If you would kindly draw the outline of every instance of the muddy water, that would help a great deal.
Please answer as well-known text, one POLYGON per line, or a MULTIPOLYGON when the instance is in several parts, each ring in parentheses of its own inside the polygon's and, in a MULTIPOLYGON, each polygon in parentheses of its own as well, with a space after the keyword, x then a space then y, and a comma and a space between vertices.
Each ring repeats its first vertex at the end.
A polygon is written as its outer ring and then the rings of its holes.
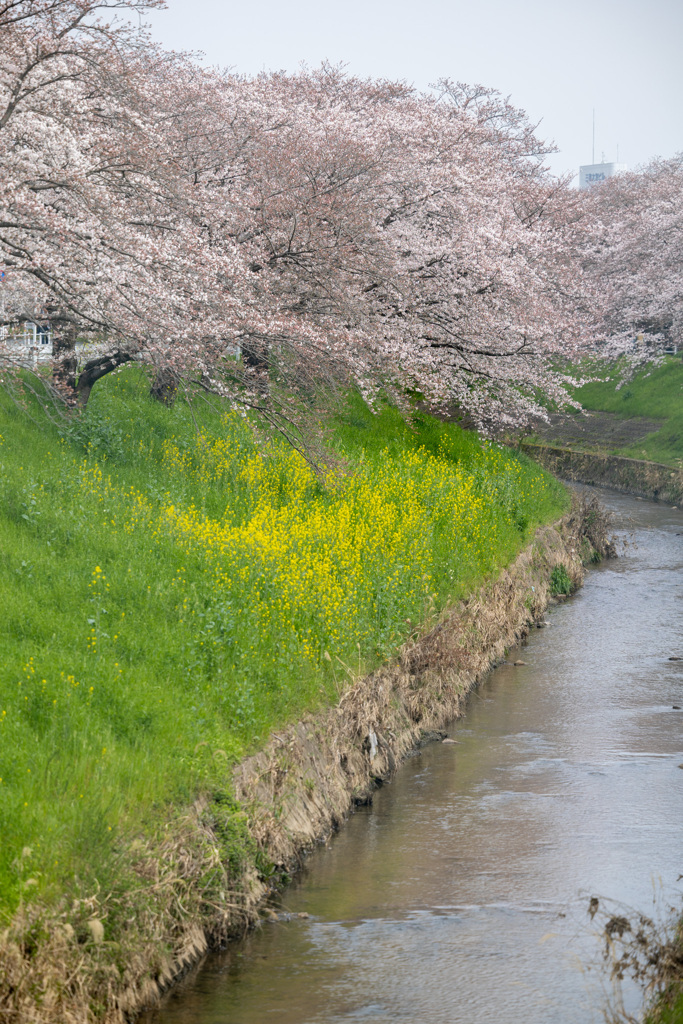
POLYGON ((499 667, 471 701, 467 716, 450 730, 456 744, 431 745, 406 764, 393 782, 377 793, 372 807, 357 812, 339 834, 309 858, 304 874, 283 894, 279 910, 311 917, 270 922, 235 949, 213 956, 147 1019, 146 1024, 336 1024, 343 1022, 453 1024, 584 1024, 602 1020, 603 977, 589 965, 597 958, 598 942, 586 912, 589 895, 596 894, 651 910, 654 891, 672 897, 683 860, 683 710, 683 662, 668 661, 669 655, 683 656, 683 512, 603 491, 631 545, 620 559, 591 571, 583 591, 548 612, 549 628, 534 630, 527 645, 511 655, 527 665, 499 667))

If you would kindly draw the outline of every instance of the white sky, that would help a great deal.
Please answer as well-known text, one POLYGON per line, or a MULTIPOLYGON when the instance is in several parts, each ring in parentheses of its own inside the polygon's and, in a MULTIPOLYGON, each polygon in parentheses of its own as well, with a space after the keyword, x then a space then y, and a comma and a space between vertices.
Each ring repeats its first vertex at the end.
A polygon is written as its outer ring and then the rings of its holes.
POLYGON ((154 37, 169 49, 204 51, 205 61, 251 75, 264 70, 295 70, 303 61, 314 67, 324 60, 346 63, 350 72, 364 76, 404 79, 421 90, 440 77, 495 87, 539 122, 541 138, 554 140, 560 151, 548 160, 555 172, 578 171, 579 164, 591 162, 593 106, 596 111, 595 159, 617 160, 632 166, 683 151, 683 0, 487 0, 336 0, 335 4, 306 0, 167 0, 168 10, 154 13, 150 19, 154 37))

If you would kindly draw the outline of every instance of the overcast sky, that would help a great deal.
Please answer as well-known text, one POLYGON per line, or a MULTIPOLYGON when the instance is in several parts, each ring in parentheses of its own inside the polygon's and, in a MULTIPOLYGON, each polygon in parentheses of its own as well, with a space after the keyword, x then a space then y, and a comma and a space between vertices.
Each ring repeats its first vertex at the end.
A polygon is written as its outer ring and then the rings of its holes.
POLYGON ((350 72, 361 75, 402 79, 423 90, 440 77, 495 87, 539 122, 541 137, 554 140, 560 152, 548 159, 555 172, 578 171, 579 164, 591 162, 593 107, 596 112, 595 159, 619 160, 633 168, 657 156, 670 156, 683 150, 683 0, 468 0, 338 0, 334 3, 306 0, 168 0, 168 10, 152 14, 153 36, 169 49, 204 51, 205 61, 251 75, 263 70, 295 70, 303 61, 314 67, 324 60, 346 63, 350 72))

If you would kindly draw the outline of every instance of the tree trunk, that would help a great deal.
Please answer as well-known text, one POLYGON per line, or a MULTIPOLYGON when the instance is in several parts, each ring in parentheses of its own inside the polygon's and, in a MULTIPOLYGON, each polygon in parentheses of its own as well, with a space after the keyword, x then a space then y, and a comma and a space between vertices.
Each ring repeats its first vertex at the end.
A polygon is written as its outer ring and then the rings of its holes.
POLYGON ((76 387, 78 360, 75 350, 77 331, 75 325, 63 317, 57 307, 48 307, 48 313, 53 324, 58 325, 53 334, 53 368, 52 375, 54 387, 61 396, 67 405, 72 407, 77 404, 76 387))
POLYGON ((97 357, 88 361, 78 376, 75 389, 78 403, 82 408, 86 406, 93 386, 101 378, 126 363, 132 361, 133 355, 128 352, 118 350, 108 355, 97 357))
POLYGON ((154 398, 169 407, 173 405, 176 399, 180 382, 180 377, 176 371, 171 368, 166 366, 156 367, 154 378, 150 387, 150 396, 154 398))
POLYGON ((242 342, 242 356, 244 365, 267 375, 270 365, 270 355, 268 342, 264 341, 251 339, 249 342, 242 342))
POLYGON ((99 379, 133 359, 133 354, 118 350, 110 354, 93 358, 86 363, 82 370, 78 374, 78 360, 73 346, 61 344, 57 350, 57 357, 53 365, 53 385, 67 405, 73 408, 86 406, 93 386, 99 379))

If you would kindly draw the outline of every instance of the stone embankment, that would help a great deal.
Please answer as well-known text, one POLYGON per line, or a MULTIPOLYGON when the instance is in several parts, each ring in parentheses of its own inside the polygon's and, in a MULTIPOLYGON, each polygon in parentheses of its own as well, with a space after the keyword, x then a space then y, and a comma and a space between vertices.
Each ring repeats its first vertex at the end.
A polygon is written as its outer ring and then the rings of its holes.
POLYGON ((600 505, 576 499, 572 510, 561 522, 541 528, 512 564, 444 614, 425 634, 406 644, 396 662, 350 684, 335 705, 275 732, 262 750, 238 765, 226 782, 242 810, 248 835, 245 857, 237 868, 220 863, 220 824, 208 814, 207 801, 198 800, 170 830, 162 830, 158 845, 121 850, 119 870, 133 871, 149 880, 148 908, 129 919, 125 949, 110 950, 90 926, 97 920, 97 897, 89 910, 88 928, 80 939, 58 915, 51 918, 27 908, 22 919, 0 935, 0 1021, 15 1024, 90 1024, 95 1021, 122 1024, 150 1005, 212 946, 219 945, 257 921, 263 899, 272 891, 272 879, 296 871, 307 851, 338 829, 355 805, 369 801, 374 788, 388 780, 407 756, 464 712, 468 693, 538 624, 552 599, 550 574, 562 565, 576 588, 582 583, 585 563, 611 553, 600 505))
POLYGON ((527 442, 522 442, 521 449, 546 469, 561 479, 593 485, 608 487, 622 492, 678 505, 683 503, 683 471, 658 463, 595 452, 579 451, 552 445, 527 442))

